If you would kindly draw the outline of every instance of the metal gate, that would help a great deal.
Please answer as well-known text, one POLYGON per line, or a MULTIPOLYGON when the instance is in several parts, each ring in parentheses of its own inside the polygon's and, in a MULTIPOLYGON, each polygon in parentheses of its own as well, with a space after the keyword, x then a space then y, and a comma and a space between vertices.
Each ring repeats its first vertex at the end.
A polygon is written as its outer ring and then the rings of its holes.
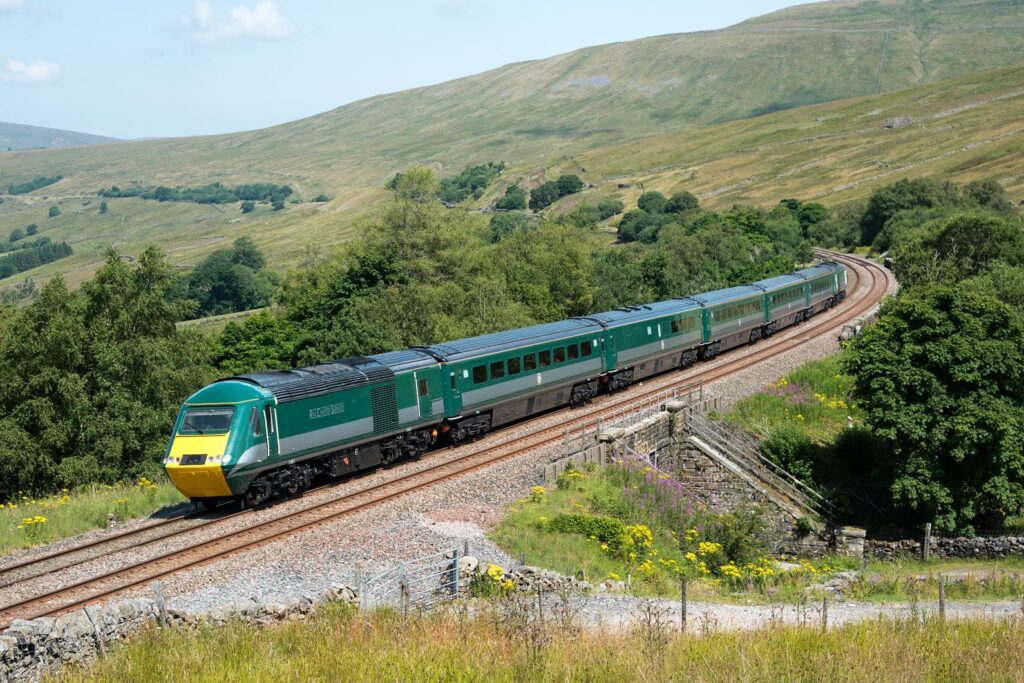
POLYGON ((407 561, 362 581, 359 592, 361 610, 383 607, 391 607, 407 611, 409 607, 427 608, 440 602, 458 597, 460 549, 456 548, 407 561))

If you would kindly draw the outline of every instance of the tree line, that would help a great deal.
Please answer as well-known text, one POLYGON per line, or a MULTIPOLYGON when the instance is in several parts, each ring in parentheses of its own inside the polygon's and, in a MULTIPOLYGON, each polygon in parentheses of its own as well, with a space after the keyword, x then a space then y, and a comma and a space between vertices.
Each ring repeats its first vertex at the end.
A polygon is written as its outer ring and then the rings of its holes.
POLYGON ((47 237, 41 237, 33 242, 19 246, 17 249, 0 257, 0 280, 5 278, 72 255, 74 250, 66 242, 54 243, 47 237))
POLYGON ((270 183, 256 183, 239 185, 235 187, 229 187, 217 182, 203 186, 197 187, 169 187, 165 186, 120 188, 116 185, 98 192, 101 196, 109 198, 129 198, 133 197, 159 201, 192 202, 202 204, 224 204, 236 202, 269 202, 277 210, 284 209, 284 200, 294 192, 290 186, 270 183))
POLYGON ((12 184, 8 186, 8 194, 15 195, 26 194, 42 188, 56 183, 64 177, 60 174, 49 177, 43 176, 37 177, 31 180, 20 183, 12 184))

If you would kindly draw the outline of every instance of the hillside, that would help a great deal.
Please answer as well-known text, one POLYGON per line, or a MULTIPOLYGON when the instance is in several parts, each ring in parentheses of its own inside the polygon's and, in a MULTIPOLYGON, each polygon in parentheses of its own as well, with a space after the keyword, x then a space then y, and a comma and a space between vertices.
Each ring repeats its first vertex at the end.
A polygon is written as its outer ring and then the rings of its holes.
MULTIPOLYGON (((73 240, 77 256, 58 265, 76 280, 94 268, 104 247, 112 244, 131 254, 152 241, 166 248, 177 263, 191 264, 208 251, 243 233, 252 235, 278 267, 298 262, 310 241, 326 246, 345 240, 355 219, 374 203, 387 199, 383 184, 395 172, 415 163, 429 164, 442 174, 454 173, 469 163, 502 159, 511 165, 504 177, 537 183, 552 164, 575 169, 590 183, 667 164, 687 168, 700 159, 706 202, 756 201, 754 187, 766 182, 746 177, 763 166, 759 156, 744 150, 734 137, 738 131, 761 145, 794 137, 777 152, 786 159, 851 146, 859 134, 872 141, 882 122, 864 118, 859 127, 816 108, 822 125, 808 126, 798 106, 865 95, 886 111, 886 94, 1017 62, 1024 53, 1024 4, 999 0, 969 0, 957 3, 884 0, 880 2, 837 2, 793 7, 719 31, 671 35, 584 49, 543 60, 520 63, 446 83, 362 100, 317 116, 263 130, 207 137, 133 142, 110 146, 6 154, 0 157, 0 187, 42 175, 64 175, 64 179, 44 192, 67 204, 60 219, 45 219, 47 205, 38 197, 22 197, 0 206, 0 234, 35 221, 45 235, 73 240), (303 200, 325 191, 333 200, 325 205, 299 204, 277 213, 261 210, 243 217, 235 206, 157 203, 134 199, 110 200, 110 214, 99 216, 94 192, 108 186, 204 184, 217 181, 227 184, 261 181, 290 184, 303 200), (813 128, 811 135, 843 135, 815 148, 795 141, 813 128)), ((968 105, 982 92, 997 97, 1020 85, 1018 71, 1005 71, 994 84, 991 74, 926 91, 968 105)), ((794 170, 784 176, 787 194, 830 193, 836 189, 822 178, 830 159, 817 159, 814 173, 794 170)), ((912 140, 898 130, 886 137, 878 161, 889 164, 888 157, 937 138, 912 140)), ((934 125, 961 125, 960 135, 980 124, 969 109, 966 119, 951 117, 934 125)), ((922 109, 909 93, 894 103, 905 116, 922 109)), ((1016 104, 983 108, 1002 118, 1016 104)), ((863 178, 843 196, 868 191, 863 178)), ((769 200, 785 190, 765 188, 761 194, 769 200)))
POLYGON ((41 149, 62 148, 118 142, 118 139, 77 132, 19 124, 0 122, 0 152, 11 151, 41 149))

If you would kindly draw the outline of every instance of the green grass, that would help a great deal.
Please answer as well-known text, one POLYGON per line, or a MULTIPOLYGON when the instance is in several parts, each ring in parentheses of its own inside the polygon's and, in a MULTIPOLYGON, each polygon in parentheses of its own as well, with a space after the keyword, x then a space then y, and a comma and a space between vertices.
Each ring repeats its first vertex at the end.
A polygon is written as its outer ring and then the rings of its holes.
POLYGON ((106 527, 109 514, 113 513, 120 521, 146 516, 168 505, 184 502, 184 498, 169 482, 161 480, 154 482, 142 480, 134 484, 123 484, 115 486, 99 485, 72 492, 66 491, 44 498, 17 496, 4 505, 0 505, 0 555, 14 550, 52 542, 84 532, 106 527))
POLYGON ((987 560, 935 560, 927 562, 908 560, 893 562, 872 562, 852 584, 848 593, 849 599, 888 602, 898 601, 938 600, 940 577, 946 576, 946 597, 950 600, 979 600, 1024 599, 1024 557, 987 560))
POLYGON ((477 205, 489 204, 513 181, 532 187, 562 172, 575 172, 596 186, 586 197, 618 195, 632 206, 641 186, 662 191, 692 190, 711 208, 727 208, 735 203, 774 204, 782 197, 825 198, 829 203, 864 197, 873 186, 907 175, 939 175, 961 182, 988 175, 1005 181, 1012 199, 1024 198, 1024 179, 1019 172, 1024 146, 1018 131, 1020 97, 1007 97, 1024 87, 1024 69, 980 70, 1020 63, 1024 37, 1014 26, 1024 20, 1024 6, 992 0, 953 3, 879 2, 799 6, 720 31, 664 36, 588 48, 542 60, 520 63, 442 84, 366 99, 316 116, 263 130, 198 138, 151 140, 73 149, 3 153, 0 187, 42 175, 62 174, 66 178, 34 195, 8 199, 0 208, 0 236, 35 221, 44 235, 73 240, 76 256, 30 275, 70 272, 75 283, 97 268, 103 248, 111 244, 132 256, 151 243, 165 248, 178 265, 193 265, 207 253, 244 234, 251 236, 277 270, 303 262, 307 244, 325 248, 351 238, 360 215, 388 200, 385 180, 411 164, 425 164, 447 177, 470 164, 504 160, 510 167, 477 205), (241 215, 237 205, 218 207, 109 199, 110 213, 98 215, 98 202, 82 207, 99 189, 113 185, 197 185, 216 181, 230 185, 258 181, 289 184, 304 201, 322 192, 334 198, 327 204, 288 205, 286 211, 241 215), (912 115, 914 126, 893 130, 882 128, 886 117, 912 115), (52 220, 38 218, 53 200, 61 203, 62 216, 52 220), (878 95, 881 46, 887 30, 890 34, 878 95), (753 113, 798 105, 808 105, 751 118, 753 113))
POLYGON ((389 613, 361 614, 349 609, 329 608, 307 621, 260 629, 235 623, 221 629, 151 631, 116 648, 99 662, 85 668, 69 668, 50 680, 69 681, 247 681, 251 682, 312 681, 585 681, 592 683, 631 681, 1018 681, 1024 666, 1024 624, 1021 620, 993 621, 909 622, 871 621, 821 632, 818 628, 779 627, 746 632, 719 633, 709 636, 676 634, 671 628, 639 627, 632 631, 573 632, 549 622, 544 629, 517 629, 496 618, 465 619, 438 614, 404 619, 389 613))
POLYGON ((839 433, 851 423, 862 424, 863 413, 857 406, 849 403, 848 397, 853 385, 853 378, 841 372, 839 355, 810 362, 740 401, 722 418, 760 436, 766 436, 782 428, 795 428, 807 435, 816 444, 831 443, 839 433))

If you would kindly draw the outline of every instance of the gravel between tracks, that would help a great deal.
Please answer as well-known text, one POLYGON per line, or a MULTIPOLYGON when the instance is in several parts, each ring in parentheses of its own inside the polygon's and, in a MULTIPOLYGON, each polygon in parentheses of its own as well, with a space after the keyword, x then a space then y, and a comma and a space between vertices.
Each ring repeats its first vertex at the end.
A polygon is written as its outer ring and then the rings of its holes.
MULTIPOLYGON (((539 466, 551 460, 557 449, 557 445, 504 461, 399 498, 185 572, 168 577, 163 582, 169 606, 198 612, 251 598, 282 599, 319 594, 332 582, 355 583, 358 575, 369 576, 401 561, 468 543, 474 556, 509 568, 517 564, 483 535, 500 518, 506 508, 537 482, 539 466)), ((93 560, 71 572, 0 590, 0 604, 9 604, 39 592, 44 587, 55 588, 86 576, 110 571, 130 563, 244 527, 314 503, 337 498, 404 473, 422 470, 452 458, 463 451, 441 450, 418 461, 379 471, 238 518, 151 547, 93 560)), ((726 407, 809 360, 833 354, 838 347, 834 334, 829 334, 704 387, 706 395, 719 397, 721 407, 726 407)), ((503 430, 479 442, 479 446, 514 438, 566 421, 573 413, 561 411, 525 425, 503 430)), ((664 377, 640 384, 614 398, 628 397, 734 359, 735 353, 711 363, 705 363, 687 373, 664 377)), ((805 335, 801 325, 786 333, 805 335)), ((143 595, 149 591, 140 589, 132 594, 143 595)), ((64 543, 81 542, 81 536, 64 543)))

